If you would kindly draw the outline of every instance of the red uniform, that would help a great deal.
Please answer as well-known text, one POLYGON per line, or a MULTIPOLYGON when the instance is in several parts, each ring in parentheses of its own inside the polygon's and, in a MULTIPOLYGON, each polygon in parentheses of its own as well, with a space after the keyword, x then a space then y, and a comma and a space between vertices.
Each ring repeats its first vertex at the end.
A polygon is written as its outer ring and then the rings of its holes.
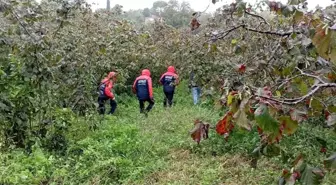
POLYGON ((142 72, 141 76, 137 77, 133 84, 132 89, 134 94, 135 93, 137 96, 139 101, 140 107, 140 113, 144 113, 144 104, 146 101, 150 103, 149 104, 145 111, 149 112, 151 110, 154 105, 153 93, 152 84, 152 80, 150 76, 151 75, 149 70, 148 69, 144 69, 142 72))
POLYGON ((163 85, 163 90, 165 95, 164 102, 164 107, 168 106, 167 105, 167 100, 170 107, 171 105, 172 107, 174 93, 175 91, 175 87, 179 82, 179 78, 177 74, 175 73, 175 69, 173 66, 169 66, 167 70, 161 77, 159 82, 163 85))
POLYGON ((109 98, 110 100, 111 109, 109 113, 109 114, 113 114, 116 109, 117 105, 116 101, 115 100, 114 101, 115 97, 112 90, 113 88, 113 82, 112 78, 117 74, 114 72, 110 72, 107 77, 102 80, 100 85, 99 88, 99 98, 98 96, 99 112, 101 114, 105 114, 105 100, 106 102, 109 98))

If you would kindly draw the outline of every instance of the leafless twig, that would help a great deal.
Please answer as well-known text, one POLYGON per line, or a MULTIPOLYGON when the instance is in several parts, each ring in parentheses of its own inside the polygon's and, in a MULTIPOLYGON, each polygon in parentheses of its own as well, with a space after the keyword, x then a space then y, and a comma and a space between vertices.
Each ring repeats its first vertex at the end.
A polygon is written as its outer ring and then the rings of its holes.
POLYGON ((269 24, 264 17, 260 16, 256 14, 253 14, 249 12, 245 11, 246 14, 248 15, 262 19, 265 24, 269 25, 269 24))

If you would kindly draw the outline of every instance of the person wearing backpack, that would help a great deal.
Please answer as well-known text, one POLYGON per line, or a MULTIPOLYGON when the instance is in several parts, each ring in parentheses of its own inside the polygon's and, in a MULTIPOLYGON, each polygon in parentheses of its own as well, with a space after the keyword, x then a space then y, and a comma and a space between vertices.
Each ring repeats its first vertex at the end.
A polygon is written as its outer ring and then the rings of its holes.
POLYGON ((147 117, 147 112, 148 112, 152 109, 154 105, 154 101, 152 83, 151 74, 149 70, 147 69, 143 69, 142 72, 141 76, 137 77, 133 84, 132 89, 133 93, 136 94, 139 101, 140 109, 140 113, 144 113, 147 117), (145 105, 145 102, 148 102, 149 104, 146 109, 144 109, 145 105))
POLYGON ((170 108, 171 107, 173 103, 173 99, 175 90, 175 86, 178 85, 179 81, 179 77, 178 76, 175 72, 175 70, 174 66, 169 66, 166 72, 161 76, 160 81, 159 81, 162 86, 163 84, 163 91, 165 95, 163 104, 165 108, 166 106, 167 108, 167 101, 170 108))
POLYGON ((107 77, 104 78, 101 82, 99 86, 99 94, 98 101, 99 109, 98 107, 99 114, 105 114, 105 102, 110 99, 110 103, 111 109, 108 114, 113 114, 115 111, 117 107, 117 104, 115 100, 115 97, 112 90, 113 88, 113 86, 116 81, 116 72, 110 72, 107 77))

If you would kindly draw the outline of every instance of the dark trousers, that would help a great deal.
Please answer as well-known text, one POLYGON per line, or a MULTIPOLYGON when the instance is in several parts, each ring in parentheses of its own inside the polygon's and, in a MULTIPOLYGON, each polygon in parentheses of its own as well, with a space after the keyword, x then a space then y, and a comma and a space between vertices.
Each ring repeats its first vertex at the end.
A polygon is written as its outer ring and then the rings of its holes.
POLYGON ((165 95, 163 104, 165 108, 166 106, 167 108, 167 102, 170 108, 171 107, 173 103, 174 91, 172 92, 164 92, 165 95))
MULTIPOLYGON (((105 102, 110 98, 104 97, 98 97, 98 102, 99 106, 98 110, 99 114, 105 114, 105 102)), ((107 114, 113 114, 115 111, 117 107, 117 104, 115 100, 110 99, 110 103, 111 109, 109 113, 107 114)))
POLYGON ((145 100, 139 100, 140 108, 140 113, 143 113, 144 112, 145 102, 148 102, 149 104, 146 109, 147 113, 148 112, 152 109, 154 105, 154 101, 150 100, 152 99, 147 99, 145 100))

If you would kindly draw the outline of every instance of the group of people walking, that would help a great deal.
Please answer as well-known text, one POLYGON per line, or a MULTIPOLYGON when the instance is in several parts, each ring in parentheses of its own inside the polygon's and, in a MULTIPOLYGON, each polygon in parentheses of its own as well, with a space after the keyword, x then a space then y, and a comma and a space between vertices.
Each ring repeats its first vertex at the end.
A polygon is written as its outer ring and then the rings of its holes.
MULTIPOLYGON (((139 103, 140 109, 140 113, 144 113, 147 114, 153 107, 155 103, 154 101, 152 80, 150 70, 143 69, 141 75, 136 78, 133 84, 132 89, 133 93, 137 96, 139 103), (148 102, 148 105, 145 109, 145 103, 148 102)), ((110 72, 107 77, 102 80, 99 86, 99 98, 98 96, 99 112, 101 114, 105 114, 105 101, 110 100, 111 109, 107 114, 113 114, 117 108, 117 104, 115 100, 115 97, 112 90, 114 84, 116 81, 117 72, 110 72)), ((160 78, 159 82, 163 87, 163 91, 165 95, 163 105, 165 107, 170 106, 168 107, 172 107, 175 90, 175 88, 179 83, 179 77, 176 73, 174 66, 169 66, 167 70, 160 78)))

